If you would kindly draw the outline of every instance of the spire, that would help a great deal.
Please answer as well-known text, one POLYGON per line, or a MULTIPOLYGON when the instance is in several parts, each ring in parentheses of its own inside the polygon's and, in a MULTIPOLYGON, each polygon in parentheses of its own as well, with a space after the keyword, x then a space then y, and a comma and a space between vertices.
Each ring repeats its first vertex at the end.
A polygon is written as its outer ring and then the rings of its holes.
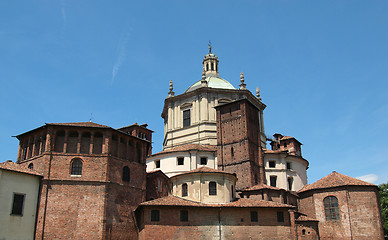
POLYGON ((167 97, 173 97, 174 95, 173 86, 173 82, 174 81, 170 80, 169 87, 170 92, 169 90, 169 96, 167 97))
POLYGON ((240 86, 240 90, 246 90, 246 86, 244 78, 244 75, 242 71, 240 75, 240 80, 241 84, 238 86, 240 86))
POLYGON ((205 76, 211 76, 211 75, 215 76, 219 76, 218 67, 218 62, 219 64, 218 57, 214 54, 212 52, 212 46, 210 40, 208 45, 209 51, 210 52, 206 55, 205 56, 203 60, 203 68, 205 72, 205 76))
POLYGON ((206 80, 205 69, 203 69, 202 73, 201 86, 203 87, 207 87, 208 85, 207 81, 206 80))
POLYGON ((256 89, 256 95, 257 99, 261 101, 260 92, 260 90, 257 86, 256 89))

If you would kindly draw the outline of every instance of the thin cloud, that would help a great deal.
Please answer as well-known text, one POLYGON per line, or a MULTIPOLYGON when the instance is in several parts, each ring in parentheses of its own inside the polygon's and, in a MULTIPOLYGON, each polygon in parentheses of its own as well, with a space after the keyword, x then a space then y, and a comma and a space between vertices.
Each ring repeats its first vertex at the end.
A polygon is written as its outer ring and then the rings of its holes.
POLYGON ((118 56, 112 70, 112 75, 111 82, 113 83, 120 68, 126 57, 126 46, 129 40, 130 33, 131 32, 127 31, 123 39, 119 44, 118 49, 118 56))
POLYGON ((357 177, 356 178, 366 182, 373 183, 374 183, 378 180, 378 176, 375 174, 369 174, 365 175, 357 177))

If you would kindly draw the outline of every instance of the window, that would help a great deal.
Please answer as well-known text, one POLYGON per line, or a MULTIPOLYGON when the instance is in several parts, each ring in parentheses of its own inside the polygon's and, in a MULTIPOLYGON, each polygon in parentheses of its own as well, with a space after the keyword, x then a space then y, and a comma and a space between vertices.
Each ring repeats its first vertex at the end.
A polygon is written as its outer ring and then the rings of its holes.
POLYGON ((184 165, 184 158, 182 157, 178 157, 177 160, 177 165, 184 165))
POLYGON ((183 127, 187 127, 191 125, 191 118, 190 109, 183 111, 183 127))
POLYGON ((288 185, 289 191, 292 191, 293 182, 293 178, 291 177, 290 177, 286 180, 288 181, 288 185))
POLYGON ((188 222, 188 211, 186 210, 181 210, 180 213, 180 221, 183 222, 188 222))
POLYGON ((160 168, 160 160, 156 160, 154 161, 155 165, 155 168, 160 168))
POLYGON ((270 186, 275 187, 276 187, 277 177, 278 176, 270 176, 270 186))
POLYGON ((277 221, 280 222, 284 222, 284 213, 282 211, 278 211, 277 214, 277 221))
POLYGON ((209 182, 209 195, 217 195, 217 189, 216 182, 209 182))
POLYGON ((162 192, 162 183, 160 179, 158 179, 158 188, 157 186, 158 192, 162 192))
POLYGON ((14 193, 13 197, 13 201, 11 215, 15 215, 22 216, 23 214, 23 209, 25 196, 24 194, 20 194, 14 193))
POLYGON ((126 165, 123 169, 122 178, 123 181, 128 182, 130 181, 130 170, 126 165))
POLYGON ((287 148, 287 143, 285 143, 283 144, 284 148, 287 148))
POLYGON ((200 165, 207 165, 207 159, 208 161, 207 157, 201 157, 200 160, 200 165))
POLYGON ((188 196, 188 186, 185 182, 183 185, 182 183, 182 197, 184 197, 188 196))
POLYGON ((30 163, 28 166, 28 168, 33 170, 33 163, 30 163))
POLYGON ((302 231, 302 235, 306 235, 306 230, 304 228, 302 231))
POLYGON ((269 167, 271 168, 275 168, 276 166, 276 161, 269 161, 269 167))
POLYGON ((71 166, 71 175, 82 175, 82 161, 79 159, 73 159, 71 166))
POLYGON ((234 149, 235 148, 231 147, 231 153, 232 159, 234 156, 234 149))
POLYGON ((252 211, 250 212, 251 218, 251 222, 258 222, 258 215, 257 211, 252 211))
POLYGON ((292 168, 291 167, 291 163, 289 162, 287 162, 286 165, 287 170, 291 170, 292 168))
POLYGON ((158 210, 151 210, 151 221, 160 221, 160 211, 158 210))
POLYGON ((326 221, 339 220, 339 211, 338 200, 336 197, 332 196, 328 196, 323 200, 324 204, 326 219, 326 221))

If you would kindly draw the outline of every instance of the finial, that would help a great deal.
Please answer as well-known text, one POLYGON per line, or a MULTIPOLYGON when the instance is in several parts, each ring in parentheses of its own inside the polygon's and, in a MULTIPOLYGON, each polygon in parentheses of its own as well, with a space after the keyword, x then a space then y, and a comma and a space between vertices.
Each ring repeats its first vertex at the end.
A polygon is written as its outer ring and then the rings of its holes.
POLYGON ((240 75, 240 80, 241 84, 238 86, 240 86, 240 90, 246 90, 246 85, 244 79, 244 75, 242 71, 240 75))
POLYGON ((202 73, 201 86, 203 87, 207 87, 206 74, 205 76, 205 71, 204 67, 202 73))
POLYGON ((169 93, 169 97, 173 97, 174 96, 173 87, 173 82, 171 79, 169 85, 169 91, 170 89, 169 93))
POLYGON ((208 49, 209 47, 209 53, 213 53, 210 51, 212 50, 211 41, 209 39, 208 49))
POLYGON ((92 113, 91 111, 90 116, 89 122, 92 122, 93 115, 93 111, 92 113))
POLYGON ((261 100, 260 95, 260 90, 257 86, 256 89, 256 96, 258 100, 261 100))

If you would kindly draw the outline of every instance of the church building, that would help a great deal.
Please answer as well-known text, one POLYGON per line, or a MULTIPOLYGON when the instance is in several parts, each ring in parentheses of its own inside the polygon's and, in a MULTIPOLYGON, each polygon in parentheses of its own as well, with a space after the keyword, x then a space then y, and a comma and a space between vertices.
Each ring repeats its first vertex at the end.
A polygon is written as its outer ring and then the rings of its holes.
MULTIPOLYGON (((17 165, 37 175, 39 188, 34 235, 26 239, 102 239, 106 240, 137 239, 343 239, 384 240, 377 186, 334 172, 312 184, 307 184, 308 161, 302 157, 301 142, 294 137, 275 133, 272 138, 266 135, 264 125, 264 111, 267 107, 262 101, 259 88, 254 95, 247 89, 244 74, 240 74, 239 87, 235 88, 231 83, 220 77, 220 62, 210 47, 202 62, 202 78, 196 81, 181 94, 175 94, 172 81, 161 113, 164 123, 163 151, 152 154, 152 130, 148 129, 146 124, 135 124, 117 129, 92 122, 60 123, 50 123, 16 136, 19 141, 17 165)), ((23 215, 15 216, 22 221, 23 215)))

